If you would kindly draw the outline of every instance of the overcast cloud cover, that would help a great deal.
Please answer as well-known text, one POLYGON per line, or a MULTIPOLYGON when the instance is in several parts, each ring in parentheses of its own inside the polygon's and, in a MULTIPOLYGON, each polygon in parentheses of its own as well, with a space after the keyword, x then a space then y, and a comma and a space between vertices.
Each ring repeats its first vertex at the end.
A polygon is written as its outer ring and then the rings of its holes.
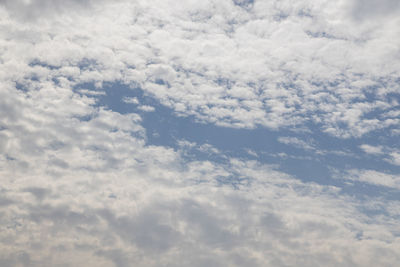
POLYGON ((396 0, 299 1, 287 0, 145 0, 62 1, 58 0, 0 0, 0 266, 311 266, 397 266, 400 260, 400 5, 396 0))

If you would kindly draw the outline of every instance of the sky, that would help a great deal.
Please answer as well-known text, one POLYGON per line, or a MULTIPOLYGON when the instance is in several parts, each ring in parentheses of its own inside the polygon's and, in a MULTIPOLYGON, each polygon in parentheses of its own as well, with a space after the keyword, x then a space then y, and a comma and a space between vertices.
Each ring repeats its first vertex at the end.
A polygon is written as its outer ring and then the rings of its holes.
POLYGON ((312 266, 396 266, 400 261, 400 68, 400 7, 398 0, 206 0, 202 1, 188 0, 0 0, 0 266, 170 267, 175 266, 211 267, 224 266, 269 267, 312 266))

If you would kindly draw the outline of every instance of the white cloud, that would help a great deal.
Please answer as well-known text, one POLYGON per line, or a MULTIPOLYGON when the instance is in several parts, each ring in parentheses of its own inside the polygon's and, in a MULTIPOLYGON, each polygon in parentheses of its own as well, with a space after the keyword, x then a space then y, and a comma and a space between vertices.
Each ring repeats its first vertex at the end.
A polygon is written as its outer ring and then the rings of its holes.
POLYGON ((135 105, 139 104, 139 100, 135 97, 124 97, 122 100, 123 102, 131 104, 135 104, 135 105))
POLYGON ((87 9, 92 9, 96 7, 96 4, 103 4, 106 0, 97 1, 87 0, 74 0, 66 2, 59 0, 0 0, 0 6, 4 7, 14 16, 19 19, 23 21, 33 21, 42 19, 53 18, 57 16, 64 15, 63 13, 68 12, 78 12, 87 11, 87 9))
POLYGON ((395 151, 397 152, 391 152, 390 155, 390 159, 388 161, 393 164, 396 165, 400 166, 400 151, 395 151))
POLYGON ((400 165, 400 153, 398 149, 394 146, 395 147, 379 146, 373 146, 365 144, 364 144, 359 147, 366 152, 364 153, 375 155, 384 156, 383 160, 390 163, 391 164, 396 165, 400 165))
MULTIPOLYGON (((372 223, 358 208, 369 204, 341 194, 338 188, 302 182, 259 162, 233 159, 227 164, 186 159, 182 152, 158 146, 145 145, 139 117, 134 114, 124 115, 91 106, 93 102, 87 96, 73 93, 68 87, 40 88, 25 94, 11 88, 2 91, 3 108, 1 112, 4 140, 0 160, 0 174, 2 178, 0 208, 2 215, 0 222, 4 229, 0 235, 0 258, 3 265, 19 265, 35 266, 67 264, 93 266, 153 266, 181 264, 195 266, 207 264, 230 266, 284 266, 297 264, 299 256, 307 266, 335 266, 339 264, 373 266, 397 262, 399 244, 395 236, 396 228, 388 222, 391 218, 385 217, 372 223), (378 257, 384 251, 387 257, 378 257)), ((219 154, 212 146, 187 143, 181 145, 219 154)))
POLYGON ((389 174, 372 170, 354 170, 350 171, 351 175, 351 179, 376 185, 389 187, 393 188, 400 189, 400 176, 398 175, 393 174, 389 174))
MULTIPOLYGON (((398 205, 391 204, 389 213, 374 217, 361 212, 371 201, 361 202, 340 192, 336 187, 301 182, 269 165, 233 158, 224 164, 205 160, 201 161, 185 157, 185 147, 216 154, 221 152, 210 145, 183 143, 180 150, 146 144, 140 115, 121 114, 95 106, 96 100, 93 95, 101 94, 102 83, 118 81, 139 88, 182 115, 193 115, 199 120, 232 127, 251 128, 260 125, 271 128, 290 127, 312 120, 328 132, 343 137, 356 136, 398 123, 398 116, 394 113, 395 103, 388 98, 398 90, 398 41, 394 17, 385 22, 388 27, 381 31, 367 25, 359 29, 340 21, 342 7, 332 2, 257 1, 244 7, 240 1, 105 1, 100 4, 57 1, 1 1, 0 56, 0 175, 2 179, 0 205, 0 266, 7 266, 131 266, 235 266, 389 266, 399 262, 398 227, 393 223, 398 205), (93 91, 85 89, 76 94, 72 88, 81 83, 94 83, 98 88, 93 91), (393 115, 389 117, 373 116, 371 112, 393 115)), ((398 189, 398 176, 370 171, 353 172, 353 179, 398 189)), ((297 139, 280 139, 288 143, 312 149, 312 145, 297 139)), ((391 151, 393 159, 397 160, 397 151, 391 151)))
POLYGON ((152 106, 146 105, 142 105, 138 106, 138 108, 139 109, 145 112, 154 112, 155 110, 156 109, 152 106))
MULTIPOLYGON (((341 137, 359 137, 369 132, 397 125, 400 118, 392 112, 396 105, 391 94, 398 94, 398 85, 395 81, 399 74, 397 29, 395 16, 383 21, 385 25, 377 29, 375 24, 358 25, 346 17, 348 6, 329 2, 316 3, 305 1, 293 5, 292 1, 274 2, 256 1, 251 9, 238 7, 231 1, 207 1, 201 4, 148 1, 127 2, 121 1, 114 3, 106 1, 94 7, 90 1, 83 5, 91 7, 81 9, 81 13, 66 12, 60 17, 43 17, 49 20, 26 23, 14 20, 8 12, 22 9, 12 7, 11 2, 5 1, 2 19, 7 27, 2 30, 5 37, 2 46, 6 52, 3 57, 4 67, 13 81, 28 83, 18 70, 25 69, 44 79, 55 77, 68 83, 95 82, 100 87, 102 82, 118 80, 142 89, 182 115, 194 115, 200 120, 230 127, 249 128, 260 126, 274 128, 300 126, 310 120, 327 133, 341 137), (61 67, 60 70, 26 66, 35 59, 50 66, 61 67), (80 71, 75 69, 78 65, 83 66, 80 71), (382 114, 394 114, 389 118, 382 114)), ((76 9, 77 3, 67 4, 63 2, 35 1, 28 5, 18 1, 18 6, 32 6, 60 10, 67 8, 76 9)))
POLYGON ((294 137, 280 137, 276 140, 281 143, 294 146, 300 148, 307 150, 316 150, 316 149, 312 144, 312 142, 306 142, 298 138, 294 137))
POLYGON ((364 144, 359 147, 366 153, 370 154, 379 155, 384 153, 383 150, 382 146, 373 146, 365 144, 364 144))
POLYGON ((258 154, 254 151, 250 149, 246 149, 246 153, 249 155, 257 158, 258 156, 258 154))

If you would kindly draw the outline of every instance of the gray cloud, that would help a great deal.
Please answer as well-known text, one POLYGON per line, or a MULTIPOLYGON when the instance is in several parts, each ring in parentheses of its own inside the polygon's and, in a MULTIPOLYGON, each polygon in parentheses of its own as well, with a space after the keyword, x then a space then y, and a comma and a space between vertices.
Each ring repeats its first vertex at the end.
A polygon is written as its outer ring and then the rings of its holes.
POLYGON ((140 248, 147 251, 160 253, 172 248, 172 245, 176 244, 180 234, 177 232, 166 223, 162 223, 163 219, 162 214, 155 214, 151 211, 159 211, 161 210, 154 207, 147 207, 147 210, 140 214, 134 217, 120 217, 116 218, 110 211, 103 211, 99 213, 108 223, 113 232, 117 233, 121 238, 138 246, 140 248))
POLYGON ((15 253, 6 257, 1 257, 0 255, 0 265, 6 267, 23 266, 25 267, 32 266, 32 264, 34 264, 31 260, 31 256, 25 252, 21 251, 22 252, 15 253))
POLYGON ((94 0, 73 0, 69 1, 55 0, 0 0, 0 6, 2 6, 11 13, 12 16, 17 18, 22 21, 26 21, 28 22, 33 20, 55 18, 53 17, 62 16, 66 12, 76 14, 82 13, 86 9, 92 9, 97 5, 106 3, 109 0, 92 1, 94 0))
POLYGON ((390 16, 399 13, 400 9, 400 5, 399 1, 395 0, 355 0, 353 4, 352 11, 353 16, 357 19, 368 20, 373 20, 379 17, 386 16, 390 16))
POLYGON ((52 191, 46 188, 36 187, 27 187, 29 188, 25 188, 25 191, 30 193, 36 197, 40 201, 47 197, 51 192, 52 191))
POLYGON ((100 250, 96 252, 96 255, 106 258, 111 260, 115 267, 130 267, 132 264, 132 262, 123 251, 116 249, 113 249, 109 250, 100 250))
POLYGON ((0 206, 7 206, 15 203, 15 201, 11 199, 7 198, 3 196, 1 197, 0 198, 0 206))

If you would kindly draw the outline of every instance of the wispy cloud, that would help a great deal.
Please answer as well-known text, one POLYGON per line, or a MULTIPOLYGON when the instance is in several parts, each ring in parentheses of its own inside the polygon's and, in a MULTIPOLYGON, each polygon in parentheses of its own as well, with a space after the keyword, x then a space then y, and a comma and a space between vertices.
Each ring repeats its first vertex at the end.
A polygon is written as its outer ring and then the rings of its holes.
POLYGON ((377 155, 384 154, 382 146, 373 146, 365 144, 361 145, 360 147, 365 153, 377 155))
POLYGON ((278 140, 278 142, 280 142, 284 144, 290 145, 306 150, 313 150, 317 149, 312 145, 312 142, 307 142, 295 137, 279 137, 278 140))

